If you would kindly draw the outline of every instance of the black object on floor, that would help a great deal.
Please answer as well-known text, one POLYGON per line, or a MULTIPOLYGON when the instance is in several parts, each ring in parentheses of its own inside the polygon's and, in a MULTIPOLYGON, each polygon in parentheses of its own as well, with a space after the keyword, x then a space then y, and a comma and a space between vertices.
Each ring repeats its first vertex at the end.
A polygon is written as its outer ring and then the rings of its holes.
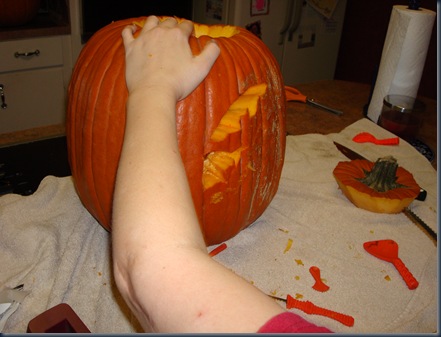
POLYGON ((0 148, 0 195, 11 193, 23 195, 29 195, 35 192, 43 178, 48 175, 60 177, 72 175, 71 173, 68 161, 66 137, 59 137, 0 148))

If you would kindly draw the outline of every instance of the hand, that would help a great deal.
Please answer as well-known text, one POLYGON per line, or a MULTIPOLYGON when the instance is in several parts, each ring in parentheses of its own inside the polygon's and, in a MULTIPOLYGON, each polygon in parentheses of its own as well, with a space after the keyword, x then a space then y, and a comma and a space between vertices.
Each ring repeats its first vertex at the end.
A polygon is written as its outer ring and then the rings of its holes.
POLYGON ((208 43, 200 54, 196 56, 193 55, 188 42, 189 37, 193 30, 193 22, 186 20, 179 24, 173 17, 161 22, 156 16, 151 16, 146 19, 143 29, 136 39, 133 35, 138 27, 133 25, 125 28, 122 33, 126 54, 126 80, 129 93, 139 90, 161 90, 174 96, 177 101, 186 97, 202 82, 210 70, 220 52, 219 48, 215 42, 208 43))

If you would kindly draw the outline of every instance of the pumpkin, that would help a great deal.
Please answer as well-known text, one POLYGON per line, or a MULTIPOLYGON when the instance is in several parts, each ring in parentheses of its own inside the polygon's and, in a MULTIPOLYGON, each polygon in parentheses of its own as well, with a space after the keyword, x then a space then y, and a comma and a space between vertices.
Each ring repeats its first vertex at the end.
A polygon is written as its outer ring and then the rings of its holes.
POLYGON ((37 14, 40 7, 40 0, 0 0, 0 27, 7 27, 23 25, 31 21, 37 14))
MULTIPOLYGON (((239 27, 220 25, 211 26, 195 24, 194 32, 189 39, 192 52, 197 55, 209 40, 215 39, 221 51, 219 56, 205 80, 185 99, 177 103, 176 117, 179 146, 199 221, 207 245, 223 242, 254 222, 265 210, 277 191, 284 159, 286 138, 285 115, 286 103, 283 83, 279 67, 274 57, 262 41, 246 30, 239 27)), ((125 107, 128 93, 125 82, 125 60, 121 34, 122 29, 129 24, 143 25, 145 17, 113 22, 96 33, 83 48, 75 66, 68 91, 68 108, 66 128, 70 166, 78 194, 84 205, 103 227, 110 231, 114 183, 123 140, 125 125, 125 107)))
POLYGON ((374 163, 367 160, 356 160, 339 162, 335 168, 333 174, 342 192, 352 203, 358 207, 372 212, 383 213, 399 213, 411 203, 418 195, 420 190, 419 186, 414 179, 412 174, 398 165, 395 158, 389 157, 380 158, 374 163))

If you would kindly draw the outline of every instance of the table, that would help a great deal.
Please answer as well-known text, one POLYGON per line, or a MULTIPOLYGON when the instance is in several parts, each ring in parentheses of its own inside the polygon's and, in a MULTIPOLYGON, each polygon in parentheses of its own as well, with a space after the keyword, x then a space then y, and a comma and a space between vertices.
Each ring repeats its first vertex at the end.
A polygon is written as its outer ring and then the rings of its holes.
MULTIPOLYGON (((240 275, 266 293, 282 298, 288 294, 323 307, 355 317, 355 327, 348 327, 326 317, 306 314, 299 310, 294 311, 313 322, 341 333, 429 333, 437 331, 438 304, 437 247, 403 214, 379 214, 357 209, 339 190, 331 172, 339 161, 346 159, 334 147, 332 141, 353 145, 361 154, 370 153, 378 158, 389 148, 367 144, 351 144, 351 138, 361 130, 389 133, 363 117, 362 107, 368 96, 370 86, 338 81, 327 81, 298 86, 306 94, 344 111, 344 115, 340 117, 300 103, 288 103, 288 132, 300 135, 288 138, 284 168, 278 192, 268 208, 256 222, 227 242, 227 248, 214 258, 240 275), (363 242, 380 239, 394 239, 400 246, 400 257, 421 284, 416 290, 409 290, 393 265, 370 256, 363 248, 363 242), (313 280, 309 271, 311 266, 319 267, 330 290, 323 293, 312 288, 313 280), (341 99, 349 94, 350 100, 341 99)), ((77 194, 71 177, 57 178, 49 175, 42 182, 37 192, 30 196, 9 194, 0 198, 0 263, 2 270, 0 282, 12 287, 23 283, 30 294, 10 319, 7 332, 25 332, 28 321, 50 307, 63 302, 68 303, 93 333, 123 333, 140 332, 139 324, 121 298, 113 280, 112 265, 109 252, 110 236, 84 207, 77 194)), ((403 142, 392 149, 403 164, 423 183, 429 194, 425 202, 414 202, 411 208, 435 230, 437 222, 437 188, 436 173, 428 162, 414 151, 409 144, 403 142)))
MULTIPOLYGON (((360 83, 337 80, 324 80, 295 85, 295 87, 308 97, 313 98, 323 104, 342 111, 344 115, 338 116, 311 105, 297 102, 289 102, 287 108, 287 133, 290 135, 301 135, 311 133, 316 133, 325 134, 339 132, 346 127, 360 119, 365 118, 363 110, 368 101, 371 88, 369 84, 360 83)), ((419 138, 433 150, 436 155, 437 151, 437 101, 435 100, 423 97, 417 97, 426 104, 426 109, 424 123, 421 130, 419 138)), ((432 164, 435 169, 437 168, 437 158, 436 156, 432 164)))

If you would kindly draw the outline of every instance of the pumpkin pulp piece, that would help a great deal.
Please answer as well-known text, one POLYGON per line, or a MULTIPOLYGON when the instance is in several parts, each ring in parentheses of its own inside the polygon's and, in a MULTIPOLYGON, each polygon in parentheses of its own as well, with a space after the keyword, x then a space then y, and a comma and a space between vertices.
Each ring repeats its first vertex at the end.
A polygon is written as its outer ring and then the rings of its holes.
POLYGON ((202 179, 204 189, 208 189, 219 183, 228 181, 229 171, 233 166, 237 166, 240 159, 242 148, 240 148, 232 153, 220 151, 210 153, 204 161, 204 167, 202 179))

